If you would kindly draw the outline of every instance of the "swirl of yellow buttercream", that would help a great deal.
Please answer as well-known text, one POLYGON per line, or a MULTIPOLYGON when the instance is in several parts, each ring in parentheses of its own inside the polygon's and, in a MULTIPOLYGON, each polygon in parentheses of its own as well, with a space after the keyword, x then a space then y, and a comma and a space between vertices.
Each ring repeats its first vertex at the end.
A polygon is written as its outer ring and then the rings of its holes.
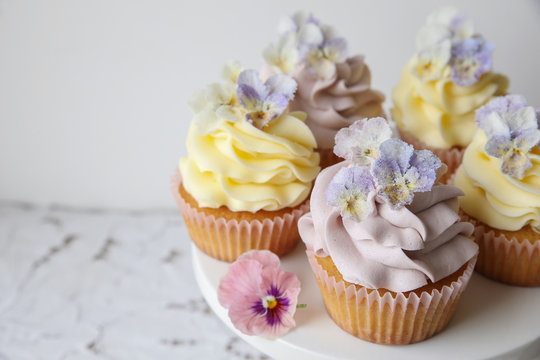
POLYGON ((399 128, 415 136, 426 145, 435 148, 445 149, 455 146, 468 146, 476 130, 475 119, 475 110, 489 101, 492 97, 505 94, 508 84, 508 79, 503 75, 492 72, 485 73, 477 82, 470 86, 464 87, 454 84, 451 79, 450 69, 448 65, 443 69, 440 79, 429 81, 422 81, 411 73, 411 67, 418 61, 415 55, 404 69, 397 85, 393 90, 392 95, 394 106, 391 113, 399 128))
POLYGON ((518 230, 527 225, 540 229, 540 149, 536 146, 528 155, 532 163, 532 167, 526 171, 522 181, 501 172, 501 159, 487 155, 484 149, 487 139, 483 130, 479 129, 475 134, 471 143, 465 151, 463 161, 456 174, 454 184, 462 190, 466 195, 460 199, 461 208, 468 214, 494 228, 512 231, 518 230))
POLYGON ((229 122, 221 121, 215 130, 206 135, 200 135, 192 123, 189 131, 187 143, 188 156, 180 160, 180 168, 184 188, 197 200, 199 206, 215 208, 225 206, 233 211, 277 210, 288 207, 296 207, 308 197, 312 183, 319 171, 319 154, 313 151, 317 146, 314 136, 305 123, 305 112, 286 112, 278 118, 272 121, 262 131, 246 121, 229 122))

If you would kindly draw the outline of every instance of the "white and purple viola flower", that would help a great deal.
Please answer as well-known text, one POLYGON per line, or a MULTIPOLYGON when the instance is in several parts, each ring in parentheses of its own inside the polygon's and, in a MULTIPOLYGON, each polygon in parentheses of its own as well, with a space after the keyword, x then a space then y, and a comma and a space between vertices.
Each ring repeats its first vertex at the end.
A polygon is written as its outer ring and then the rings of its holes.
POLYGON ((532 163, 528 155, 531 150, 540 144, 540 137, 539 122, 536 111, 532 106, 526 106, 526 100, 522 96, 516 95, 510 95, 508 96, 495 98, 478 110, 476 116, 477 125, 484 131, 488 139, 484 149, 488 155, 498 158, 502 160, 501 169, 503 173, 518 179, 523 179, 526 171, 532 167, 532 163))
POLYGON ((330 79, 335 73, 336 69, 335 64, 345 60, 347 52, 347 43, 345 39, 336 35, 332 27, 326 25, 320 26, 313 23, 309 23, 302 27, 298 35, 298 43, 300 58, 307 64, 309 69, 321 79, 330 79))
POLYGON ((472 85, 477 82, 482 75, 490 70, 492 66, 492 59, 491 54, 494 49, 494 45, 481 37, 472 37, 461 40, 453 45, 452 49, 452 56, 450 61, 451 69, 451 77, 453 82, 458 85, 463 87, 472 85))
POLYGON ((380 156, 376 159, 372 166, 371 171, 378 187, 378 195, 390 203, 391 207, 396 208, 410 204, 414 197, 414 192, 425 192, 431 189, 437 178, 437 171, 442 165, 441 161, 429 150, 416 150, 410 145, 399 139, 392 138, 387 140, 380 145, 379 152, 380 156))
POLYGON ((251 123, 257 128, 262 129, 271 121, 279 117, 285 110, 293 97, 297 87, 296 83, 291 77, 280 74, 273 75, 264 83, 260 80, 259 73, 255 70, 245 70, 238 75, 236 96, 238 101, 246 111, 245 119, 251 123))
POLYGON ((270 338, 276 338, 282 336, 296 326, 294 316, 297 306, 297 300, 300 289, 300 282, 294 273, 284 271, 279 268, 280 264, 279 258, 271 252, 266 250, 253 250, 242 255, 231 265, 227 273, 221 280, 218 289, 218 299, 221 305, 228 309, 228 314, 234 326, 243 333, 249 335, 258 335, 270 338))
POLYGON ((342 167, 334 177, 326 190, 326 202, 331 206, 337 207, 340 211, 341 215, 344 219, 352 219, 356 221, 361 221, 373 213, 374 207, 375 185, 372 176, 368 167, 361 166, 342 167))
POLYGON ((346 59, 347 44, 345 39, 337 36, 333 28, 327 25, 323 25, 320 21, 309 14, 302 12, 298 12, 284 19, 279 26, 280 36, 276 44, 271 44, 264 50, 263 55, 266 61, 274 70, 282 73, 289 74, 295 69, 298 64, 305 65, 313 74, 322 79, 329 79, 336 73, 335 64, 346 59))
POLYGON ((470 86, 477 82, 483 74, 487 73, 492 68, 492 53, 494 49, 493 44, 474 32, 474 26, 470 20, 455 9, 449 7, 440 10, 428 16, 426 23, 420 30, 417 36, 417 58, 416 63, 412 65, 411 72, 421 80, 426 82, 439 79, 443 75, 445 68, 449 67, 452 81, 458 86, 470 86))
POLYGON ((412 146, 397 138, 392 138, 392 131, 384 118, 372 118, 357 121, 347 128, 340 130, 336 136, 336 144, 333 152, 349 161, 349 165, 340 169, 330 182, 326 190, 326 203, 339 209, 342 218, 357 221, 361 221, 375 212, 375 202, 387 202, 394 209, 411 204, 415 193, 429 191, 440 176, 448 169, 430 150, 421 150, 415 151, 412 146))
POLYGON ((386 119, 377 116, 376 118, 362 119, 356 121, 348 127, 340 129, 335 136, 335 141, 334 152, 337 156, 361 165, 370 165, 379 155, 379 145, 384 141, 392 137, 392 131, 386 119))

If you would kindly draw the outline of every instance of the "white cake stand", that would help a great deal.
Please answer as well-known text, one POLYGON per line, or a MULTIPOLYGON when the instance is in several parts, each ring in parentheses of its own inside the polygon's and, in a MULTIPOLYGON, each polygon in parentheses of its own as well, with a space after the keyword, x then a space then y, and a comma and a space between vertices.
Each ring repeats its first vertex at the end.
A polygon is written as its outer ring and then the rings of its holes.
POLYGON ((193 265, 197 281, 207 302, 224 323, 243 339, 261 351, 276 359, 393 359, 410 360, 429 359, 447 360, 464 359, 516 359, 523 360, 540 358, 540 288, 529 288, 509 286, 495 282, 475 273, 472 278, 463 296, 453 319, 443 332, 425 341, 416 344, 401 346, 378 345, 356 338, 342 330, 335 324, 326 312, 320 293, 304 252, 304 247, 301 243, 294 252, 282 258, 282 269, 296 273, 302 285, 298 303, 306 303, 308 308, 298 309, 295 316, 297 327, 285 336, 276 340, 269 340, 256 336, 248 336, 236 331, 229 319, 226 310, 217 301, 217 289, 220 279, 227 271, 230 265, 207 256, 192 245, 193 265))

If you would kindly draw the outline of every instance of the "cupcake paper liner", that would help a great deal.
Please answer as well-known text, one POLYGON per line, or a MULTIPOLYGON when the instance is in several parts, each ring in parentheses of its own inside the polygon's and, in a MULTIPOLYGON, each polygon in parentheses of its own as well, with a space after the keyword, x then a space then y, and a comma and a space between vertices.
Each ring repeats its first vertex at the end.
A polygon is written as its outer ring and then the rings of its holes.
POLYGON ((473 218, 461 211, 460 214, 463 220, 473 223, 475 229, 473 234, 474 240, 479 246, 479 253, 476 271, 491 279, 512 285, 529 286, 540 286, 540 241, 531 242, 528 238, 518 240, 515 236, 510 238, 503 234, 473 218))
POLYGON ((415 149, 426 149, 431 151, 438 157, 448 166, 448 172, 441 177, 440 182, 444 184, 451 184, 450 180, 452 176, 459 166, 461 164, 466 147, 453 147, 449 149, 432 148, 428 146, 422 142, 413 135, 407 132, 401 130, 399 131, 401 139, 410 144, 414 146, 415 149))
POLYGON ((309 198, 300 206, 281 216, 276 216, 272 218, 266 218, 261 221, 257 219, 251 221, 245 220, 238 221, 234 219, 217 218, 213 215, 208 215, 186 202, 179 192, 181 181, 181 175, 177 169, 171 181, 172 191, 178 207, 181 213, 193 243, 202 251, 212 257, 224 261, 233 262, 242 254, 250 250, 269 250, 279 256, 283 255, 293 250, 300 240, 297 225, 298 219, 305 213, 309 211, 309 198))
POLYGON ((363 287, 358 288, 353 284, 348 285, 342 280, 337 280, 332 276, 319 264, 313 251, 307 250, 308 259, 320 289, 327 311, 334 321, 344 330, 355 336, 368 341, 381 344, 410 344, 424 340, 440 332, 445 328, 455 312, 460 298, 469 281, 475 265, 476 257, 470 260, 459 277, 448 285, 422 292, 419 297, 415 292, 395 293, 370 289, 363 287))

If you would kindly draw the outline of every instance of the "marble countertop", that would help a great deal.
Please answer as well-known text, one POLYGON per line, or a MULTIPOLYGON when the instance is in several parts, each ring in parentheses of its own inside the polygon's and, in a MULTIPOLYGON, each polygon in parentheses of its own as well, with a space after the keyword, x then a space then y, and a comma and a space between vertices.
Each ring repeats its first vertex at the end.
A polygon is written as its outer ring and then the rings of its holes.
POLYGON ((154 211, 133 213, 57 207, 42 207, 29 204, 0 202, 0 360, 143 359, 267 359, 269 358, 233 334, 212 312, 202 297, 192 271, 190 244, 180 215, 175 211, 165 212, 154 211))

